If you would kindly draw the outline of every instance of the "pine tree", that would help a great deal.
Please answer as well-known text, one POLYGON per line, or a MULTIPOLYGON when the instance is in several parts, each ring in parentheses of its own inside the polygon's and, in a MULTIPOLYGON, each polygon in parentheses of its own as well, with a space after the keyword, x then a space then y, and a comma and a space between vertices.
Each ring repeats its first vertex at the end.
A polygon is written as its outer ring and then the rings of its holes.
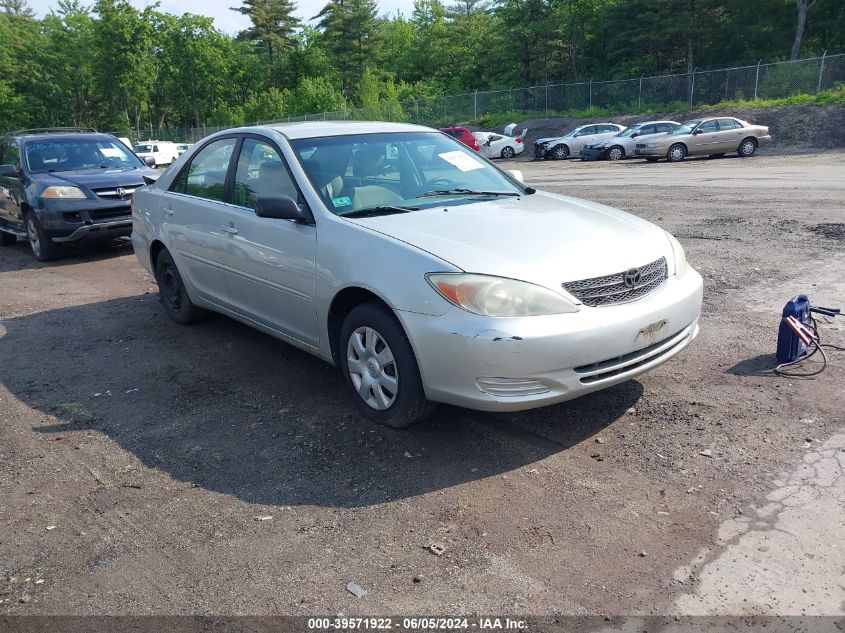
POLYGON ((326 48, 333 56, 341 74, 343 93, 348 96, 356 91, 368 64, 372 62, 375 45, 376 21, 377 6, 375 0, 330 0, 314 19, 320 19, 319 26, 322 30, 326 48))
POLYGON ((249 17, 253 25, 239 34, 240 38, 257 41, 266 48, 269 64, 273 65, 275 59, 292 46, 294 32, 300 26, 300 21, 294 14, 297 8, 294 0, 244 0, 242 7, 232 7, 233 10, 249 17))

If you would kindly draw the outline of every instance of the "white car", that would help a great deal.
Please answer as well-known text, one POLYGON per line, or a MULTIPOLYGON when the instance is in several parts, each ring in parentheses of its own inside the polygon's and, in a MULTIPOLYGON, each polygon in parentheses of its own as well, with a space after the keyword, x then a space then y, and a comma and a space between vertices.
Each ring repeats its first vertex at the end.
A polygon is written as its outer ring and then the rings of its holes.
POLYGON ((473 134, 476 139, 480 148, 480 153, 487 158, 501 158, 508 159, 520 154, 524 151, 524 144, 521 136, 513 137, 491 132, 476 132, 473 134))
POLYGON ((139 261, 157 280, 164 310, 176 322, 188 325, 208 309, 227 315, 339 366, 356 407, 372 420, 393 427, 404 427, 425 417, 437 402, 490 411, 516 411, 557 403, 631 379, 674 357, 696 337, 702 302, 702 278, 687 263, 683 248, 673 236, 642 218, 595 203, 533 189, 455 139, 430 128, 398 123, 318 121, 228 129, 198 142, 155 182, 134 192, 132 242, 139 261))
POLYGON ((166 141, 147 140, 135 145, 133 149, 134 153, 148 164, 153 167, 169 165, 178 158, 180 154, 175 143, 166 141), (148 161, 148 157, 152 158, 152 162, 148 161))
POLYGON ((671 132, 680 127, 680 122, 666 120, 668 121, 650 121, 636 124, 604 140, 585 144, 579 154, 583 160, 598 160, 602 159, 617 160, 630 157, 634 157, 636 144, 644 139, 649 139, 655 136, 671 132))
POLYGON ((624 130, 626 126, 610 123, 584 125, 576 128, 563 136, 537 139, 534 144, 535 151, 534 153, 535 159, 550 159, 561 160, 573 156, 578 156, 581 149, 584 145, 604 140, 624 130))

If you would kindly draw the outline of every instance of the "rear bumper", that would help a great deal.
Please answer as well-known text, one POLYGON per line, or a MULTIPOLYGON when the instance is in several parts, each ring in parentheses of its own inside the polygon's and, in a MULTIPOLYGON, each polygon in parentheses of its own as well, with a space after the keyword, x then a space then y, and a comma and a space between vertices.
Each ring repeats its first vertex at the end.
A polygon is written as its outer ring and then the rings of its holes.
POLYGON ((432 400, 486 411, 515 411, 543 406, 571 399, 633 378, 667 361, 686 347, 697 335, 702 299, 702 278, 691 268, 683 279, 669 278, 661 289, 641 300, 626 304, 596 308, 581 306, 579 313, 527 318, 486 318, 454 308, 440 317, 403 312, 398 314, 414 346, 427 397, 432 400))

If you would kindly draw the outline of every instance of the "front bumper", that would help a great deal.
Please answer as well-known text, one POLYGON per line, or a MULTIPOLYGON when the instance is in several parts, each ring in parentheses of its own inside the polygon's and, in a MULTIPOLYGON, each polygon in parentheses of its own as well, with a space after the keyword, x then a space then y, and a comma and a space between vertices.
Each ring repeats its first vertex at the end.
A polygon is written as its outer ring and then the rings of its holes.
POLYGON ((545 145, 538 145, 534 144, 534 160, 544 160, 548 158, 549 154, 549 147, 545 145))
POLYGON ((628 380, 663 363, 684 349, 697 335, 702 299, 702 278, 690 268, 683 280, 671 276, 661 289, 643 299, 625 304, 595 308, 581 306, 579 313, 527 318, 486 318, 455 308, 439 317, 403 312, 399 315, 414 347, 427 397, 435 401, 486 411, 517 411, 561 402, 628 380))
POLYGON ((110 238, 130 235, 132 226, 129 200, 98 200, 85 198, 77 200, 73 199, 63 200, 59 199, 41 200, 42 206, 36 212, 40 223, 45 232, 54 242, 61 243, 73 242, 88 238, 110 238))
POLYGON ((606 157, 606 148, 585 148, 580 149, 579 155, 582 160, 588 160, 592 161, 601 160, 606 157))

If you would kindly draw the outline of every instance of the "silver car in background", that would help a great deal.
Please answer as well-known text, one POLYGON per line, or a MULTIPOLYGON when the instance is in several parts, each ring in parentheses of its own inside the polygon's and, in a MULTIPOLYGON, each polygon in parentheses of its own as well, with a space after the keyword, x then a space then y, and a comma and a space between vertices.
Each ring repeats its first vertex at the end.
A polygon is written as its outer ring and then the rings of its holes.
POLYGON ((225 314, 340 366, 355 403, 370 419, 397 428, 423 419, 438 401, 488 411, 515 411, 559 402, 630 379, 663 363, 686 347, 696 336, 702 300, 702 279, 687 263, 683 249, 674 237, 643 219, 601 205, 561 195, 536 191, 445 134, 420 126, 378 122, 311 122, 227 130, 198 142, 154 183, 134 194, 132 243, 140 263, 157 278, 164 309, 176 323, 193 323, 206 309, 225 314))
POLYGON ((535 141, 534 159, 547 159, 562 160, 572 156, 578 156, 581 149, 585 145, 605 140, 626 129, 625 126, 612 123, 603 123, 599 124, 591 124, 580 126, 561 137, 542 138, 535 141))
POLYGON ((657 135, 673 131, 679 127, 680 123, 673 121, 649 121, 634 125, 602 141, 586 144, 580 152, 581 158, 594 159, 619 160, 634 156, 636 143, 657 135))

